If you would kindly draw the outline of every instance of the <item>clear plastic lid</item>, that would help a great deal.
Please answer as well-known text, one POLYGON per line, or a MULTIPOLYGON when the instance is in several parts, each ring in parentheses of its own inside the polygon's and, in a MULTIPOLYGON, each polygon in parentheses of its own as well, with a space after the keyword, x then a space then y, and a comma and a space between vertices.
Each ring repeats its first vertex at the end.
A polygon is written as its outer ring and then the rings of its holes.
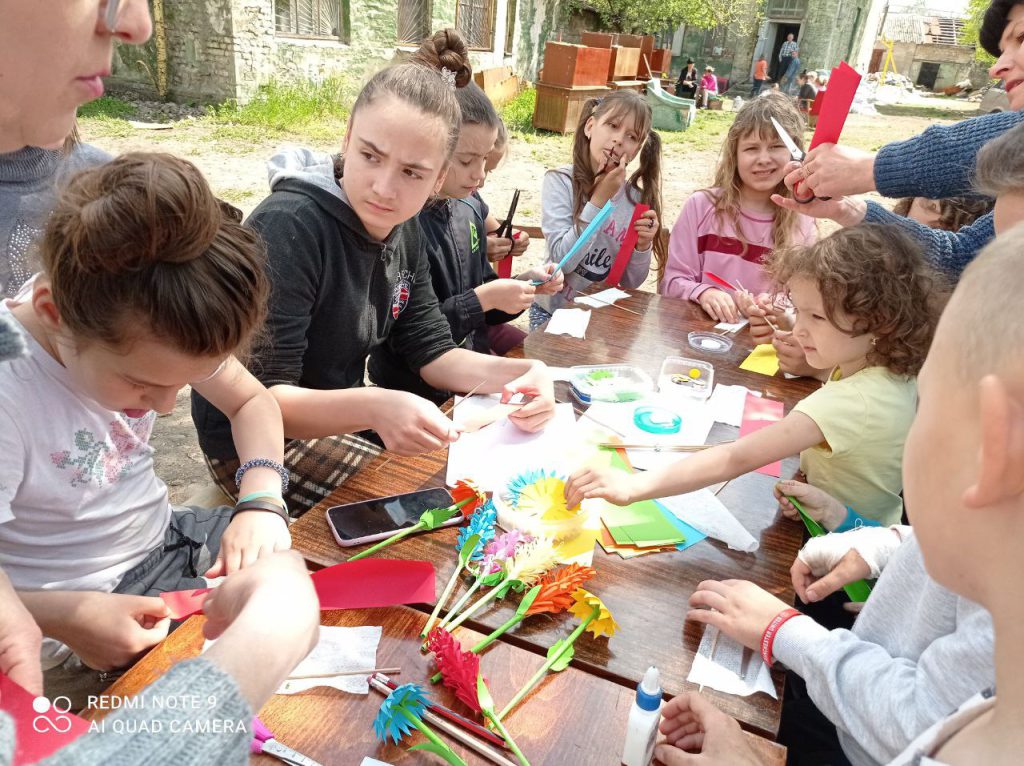
POLYGON ((693 331, 688 334, 688 341, 690 346, 697 350, 708 353, 726 353, 733 347, 733 341, 729 337, 716 333, 705 331, 693 331))
POLYGON ((571 368, 570 384, 573 396, 582 403, 587 404, 593 401, 618 402, 635 401, 654 391, 654 383, 649 375, 642 369, 628 365, 595 365, 593 366, 576 366, 571 368))
POLYGON ((684 357, 670 356, 665 359, 660 370, 658 380, 658 389, 660 393, 672 396, 682 396, 698 399, 707 399, 711 394, 714 381, 714 367, 711 363, 684 357))

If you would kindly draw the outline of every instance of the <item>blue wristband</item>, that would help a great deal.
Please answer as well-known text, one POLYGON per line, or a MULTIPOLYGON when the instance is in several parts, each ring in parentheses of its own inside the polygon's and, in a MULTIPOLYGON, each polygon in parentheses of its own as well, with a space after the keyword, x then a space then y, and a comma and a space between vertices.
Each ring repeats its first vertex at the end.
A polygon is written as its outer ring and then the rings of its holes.
POLYGON ((252 468, 261 467, 271 468, 278 473, 281 478, 281 494, 284 495, 288 488, 290 480, 290 474, 287 468, 282 464, 267 458, 258 458, 247 461, 240 465, 235 474, 235 483, 240 489, 240 484, 245 472, 252 468))

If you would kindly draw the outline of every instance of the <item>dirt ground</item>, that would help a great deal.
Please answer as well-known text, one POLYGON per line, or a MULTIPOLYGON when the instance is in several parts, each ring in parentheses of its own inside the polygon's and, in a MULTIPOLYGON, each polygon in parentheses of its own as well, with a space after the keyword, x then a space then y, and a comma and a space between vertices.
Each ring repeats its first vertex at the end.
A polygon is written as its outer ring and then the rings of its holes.
MULTIPOLYGON (((178 122, 169 130, 136 130, 107 120, 83 120, 81 128, 84 139, 115 155, 132 150, 166 151, 190 159, 205 173, 216 193, 249 213, 268 193, 265 161, 281 144, 299 144, 326 151, 336 151, 340 144, 340 136, 335 145, 304 141, 302 136, 269 135, 254 141, 249 131, 242 137, 202 120, 178 122)), ((482 193, 501 218, 515 188, 522 189, 516 220, 521 225, 540 225, 540 178, 546 169, 570 162, 571 138, 549 134, 514 137, 509 158, 491 177, 482 193)), ((728 119, 711 114, 715 130, 695 130, 667 140, 663 155, 663 206, 666 226, 671 226, 685 199, 693 192, 710 184, 728 119)), ((151 440, 157 452, 156 469, 170 489, 172 502, 181 502, 209 483, 189 413, 188 390, 181 392, 174 413, 159 419, 151 440)), ((891 107, 879 115, 850 115, 844 134, 844 143, 868 150, 875 150, 886 143, 916 135, 932 124, 953 122, 976 114, 976 104, 945 99, 926 99, 912 106, 891 107)), ((543 244, 535 243, 524 257, 524 266, 543 261, 543 244)), ((644 289, 654 289, 652 280, 644 289)), ((698 113, 698 124, 706 115, 698 113)))

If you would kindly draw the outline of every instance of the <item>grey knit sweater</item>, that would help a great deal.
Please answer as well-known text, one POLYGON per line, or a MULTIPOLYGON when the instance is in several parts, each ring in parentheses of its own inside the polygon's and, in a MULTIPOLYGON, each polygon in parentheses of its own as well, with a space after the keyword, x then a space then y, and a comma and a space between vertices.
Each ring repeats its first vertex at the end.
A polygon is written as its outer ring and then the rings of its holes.
MULTIPOLYGON (((43 766, 186 766, 193 764, 241 765, 248 763, 253 711, 241 694, 233 678, 213 663, 201 657, 179 663, 139 695, 137 705, 131 709, 119 709, 97 724, 96 728, 39 763, 43 766), (176 705, 170 704, 176 699, 192 701, 176 705)), ((9 766, 12 762, 15 745, 13 721, 6 713, 0 712, 0 766, 9 766)))
POLYGON ((76 172, 108 161, 111 157, 97 148, 87 145, 79 145, 67 156, 61 151, 26 147, 15 152, 0 154, 0 298, 13 296, 27 279, 39 269, 39 259, 35 246, 42 234, 48 217, 54 206, 59 185, 76 172))
POLYGON ((982 607, 943 588, 927 575, 918 541, 912 536, 896 550, 851 630, 828 630, 807 617, 797 617, 785 623, 776 636, 772 654, 804 679, 811 698, 822 713, 836 725, 843 750, 854 766, 874 766, 891 761, 924 731, 981 690, 994 685, 994 635, 990 614, 982 607))
MULTIPOLYGON (((976 157, 983 145, 1024 121, 1024 113, 1016 112, 991 113, 950 125, 933 125, 919 135, 905 141, 888 144, 879 151, 875 159, 874 172, 877 191, 887 197, 919 196, 938 199, 971 194, 976 157)), ((993 216, 989 213, 958 232, 948 232, 929 228, 892 213, 877 203, 869 202, 864 221, 896 225, 915 238, 925 249, 925 255, 932 265, 955 280, 979 251, 994 237, 993 216)))

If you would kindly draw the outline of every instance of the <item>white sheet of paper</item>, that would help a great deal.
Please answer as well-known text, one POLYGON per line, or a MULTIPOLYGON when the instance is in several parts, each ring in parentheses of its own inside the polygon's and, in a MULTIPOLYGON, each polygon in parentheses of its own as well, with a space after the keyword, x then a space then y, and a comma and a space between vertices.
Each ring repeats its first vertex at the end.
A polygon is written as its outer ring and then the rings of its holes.
POLYGON ((359 766, 392 766, 391 764, 366 756, 363 760, 359 766))
POLYGON ((741 425, 747 392, 759 396, 758 392, 751 391, 743 386, 717 384, 708 402, 714 421, 737 427, 741 425))
POLYGON ((581 309, 556 309, 545 331, 552 334, 564 334, 579 338, 585 338, 585 333, 590 320, 590 311, 581 309))
MULTIPOLYGON (((382 633, 382 626, 341 627, 335 626, 320 626, 318 642, 308 656, 292 671, 292 675, 311 675, 315 673, 335 673, 353 670, 368 670, 376 667, 376 653, 382 633)), ((366 675, 285 680, 275 694, 292 694, 317 687, 329 687, 355 694, 368 694, 369 688, 366 675)), ((206 641, 204 651, 215 642, 206 641)))
POLYGON ((732 333, 737 332, 749 324, 749 320, 746 317, 734 323, 731 323, 723 321, 715 325, 714 329, 724 331, 728 333, 732 333))
POLYGON ((547 369, 553 380, 558 381, 565 381, 567 382, 571 380, 574 371, 570 368, 564 367, 558 367, 548 366, 547 369))
MULTIPOLYGON (((672 445, 698 445, 706 442, 714 421, 706 402, 659 394, 652 394, 640 400, 626 403, 595 402, 588 410, 588 414, 620 433, 625 442, 667 446, 672 445), (635 425, 634 414, 638 407, 647 405, 665 408, 677 414, 682 420, 680 432, 669 435, 656 435, 646 432, 635 425)), ((626 451, 631 464, 639 470, 650 470, 674 463, 693 454, 677 452, 661 452, 635 449, 626 451)))
POLYGON ((752 552, 758 549, 759 543, 742 525, 721 501, 708 488, 657 500, 678 518, 712 538, 723 542, 731 549, 746 552, 752 552))
MULTIPOLYGON (((464 434, 449 447, 446 481, 450 487, 459 479, 473 479, 483 491, 501 491, 511 477, 529 467, 542 467, 566 472, 570 470, 564 463, 564 446, 571 439, 575 429, 575 419, 571 403, 556 404, 555 414, 542 431, 530 434, 523 431, 506 419, 500 420, 475 432, 464 434)), ((455 411, 456 418, 470 415, 474 407, 481 406, 476 400, 483 397, 475 397, 455 411)))
POLYGON ((617 300, 631 297, 629 293, 617 288, 612 287, 588 296, 577 296, 573 302, 596 308, 601 308, 612 304, 617 300))
POLYGON ((744 665, 744 647, 712 626, 707 625, 687 678, 688 682, 709 687, 725 693, 746 696, 759 692, 764 692, 773 698, 778 699, 769 669, 757 652, 747 649, 746 673, 741 675, 744 665), (714 654, 711 660, 711 650, 714 643, 714 654), (718 637, 716 644, 714 637, 717 633, 718 637))

